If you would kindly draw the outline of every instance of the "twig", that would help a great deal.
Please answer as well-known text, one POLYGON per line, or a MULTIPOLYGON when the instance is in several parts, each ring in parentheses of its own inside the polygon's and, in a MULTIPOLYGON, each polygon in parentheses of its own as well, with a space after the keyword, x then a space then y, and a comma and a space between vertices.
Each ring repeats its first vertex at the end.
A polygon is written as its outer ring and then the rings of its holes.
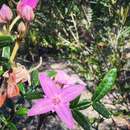
POLYGON ((10 58, 10 62, 13 63, 16 56, 18 50, 20 46, 20 40, 18 38, 15 43, 15 45, 12 53, 10 58))
POLYGON ((43 61, 41 56, 40 59, 39 64, 35 67, 29 70, 29 73, 33 72, 33 71, 38 69, 42 64, 43 61))
POLYGON ((72 13, 71 14, 72 21, 76 32, 76 40, 77 38, 79 42, 79 38, 77 26, 76 22, 72 13))

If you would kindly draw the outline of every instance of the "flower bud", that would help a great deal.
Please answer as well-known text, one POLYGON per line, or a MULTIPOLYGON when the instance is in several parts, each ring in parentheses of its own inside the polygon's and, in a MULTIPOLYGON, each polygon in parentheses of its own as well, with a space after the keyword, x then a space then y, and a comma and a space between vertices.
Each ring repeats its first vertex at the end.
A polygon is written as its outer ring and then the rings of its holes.
POLYGON ((28 5, 29 6, 34 10, 35 9, 37 5, 39 0, 20 0, 17 5, 17 11, 20 13, 22 10, 24 6, 28 5))
POLYGON ((24 33, 26 31, 26 27, 24 23, 25 22, 20 22, 20 24, 18 26, 18 32, 20 33, 24 33))
POLYGON ((13 15, 13 14, 10 8, 5 4, 3 4, 0 10, 0 23, 6 23, 10 21, 12 19, 13 15))
POLYGON ((29 6, 25 6, 23 9, 22 14, 21 14, 23 18, 24 19, 28 21, 32 21, 34 18, 34 14, 33 9, 29 6))
POLYGON ((39 0, 20 0, 18 3, 17 7, 17 11, 20 16, 24 19, 28 21, 29 21, 33 20, 34 16, 34 9, 36 8, 38 1, 39 0))

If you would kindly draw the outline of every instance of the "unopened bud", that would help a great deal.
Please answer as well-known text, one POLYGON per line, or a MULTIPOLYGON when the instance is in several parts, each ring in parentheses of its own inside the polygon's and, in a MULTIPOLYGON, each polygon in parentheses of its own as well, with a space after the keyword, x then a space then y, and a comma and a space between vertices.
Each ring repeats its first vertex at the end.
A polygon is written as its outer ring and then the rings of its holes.
POLYGON ((21 32, 22 33, 26 31, 26 27, 24 23, 25 22, 20 22, 20 24, 18 26, 18 32, 21 32))
POLYGON ((3 4, 0 10, 0 23, 6 23, 10 21, 12 19, 13 15, 13 14, 10 8, 5 4, 3 4))
POLYGON ((23 18, 24 19, 30 22, 31 21, 34 19, 34 13, 33 8, 29 6, 25 6, 23 9, 23 12, 22 10, 21 14, 23 18))

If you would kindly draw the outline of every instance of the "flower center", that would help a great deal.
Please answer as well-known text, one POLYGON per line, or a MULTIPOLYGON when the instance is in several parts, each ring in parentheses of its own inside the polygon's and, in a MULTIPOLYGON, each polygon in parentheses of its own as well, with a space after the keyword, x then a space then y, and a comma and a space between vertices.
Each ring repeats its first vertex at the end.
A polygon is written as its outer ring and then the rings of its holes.
POLYGON ((59 88, 63 88, 64 86, 64 84, 57 82, 56 83, 56 87, 59 88))
POLYGON ((61 101, 59 96, 54 96, 56 97, 53 97, 52 101, 54 105, 58 105, 61 101))

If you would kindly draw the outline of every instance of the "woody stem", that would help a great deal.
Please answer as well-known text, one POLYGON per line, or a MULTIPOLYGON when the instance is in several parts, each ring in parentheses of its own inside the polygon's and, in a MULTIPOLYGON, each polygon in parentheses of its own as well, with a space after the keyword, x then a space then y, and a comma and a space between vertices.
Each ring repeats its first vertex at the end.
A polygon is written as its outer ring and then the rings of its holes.
POLYGON ((20 40, 18 38, 15 43, 15 45, 13 49, 12 53, 10 57, 10 62, 13 63, 16 56, 18 50, 20 46, 20 40))

